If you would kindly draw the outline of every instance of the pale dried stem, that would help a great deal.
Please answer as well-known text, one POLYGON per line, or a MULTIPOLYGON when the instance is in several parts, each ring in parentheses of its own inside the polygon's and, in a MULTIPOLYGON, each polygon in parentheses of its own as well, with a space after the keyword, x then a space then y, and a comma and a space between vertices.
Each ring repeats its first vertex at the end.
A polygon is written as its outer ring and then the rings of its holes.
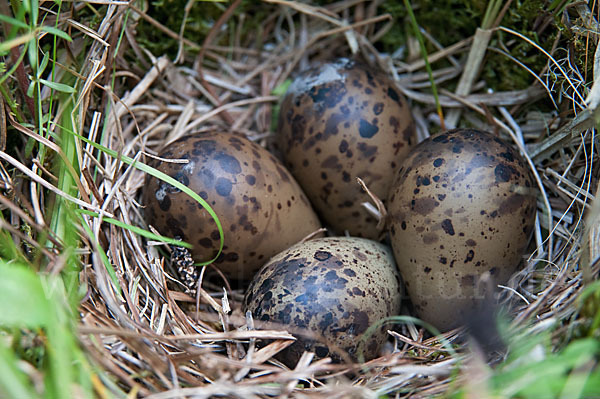
MULTIPOLYGON (((493 32, 494 30, 477 28, 463 71, 458 83, 455 93, 458 96, 465 96, 469 94, 473 85, 479 74, 486 51, 493 32)), ((457 123, 460 117, 461 111, 460 109, 453 110, 446 114, 445 122, 450 126, 457 126, 457 123)))

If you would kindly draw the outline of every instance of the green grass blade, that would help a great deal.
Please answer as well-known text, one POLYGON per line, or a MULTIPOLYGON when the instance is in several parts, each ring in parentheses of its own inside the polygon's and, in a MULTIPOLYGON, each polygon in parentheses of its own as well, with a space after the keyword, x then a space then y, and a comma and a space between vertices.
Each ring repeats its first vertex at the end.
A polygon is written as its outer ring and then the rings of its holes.
MULTIPOLYGON (((79 259, 74 255, 75 249, 79 247, 79 238, 76 226, 77 218, 74 212, 74 204, 57 195, 51 214, 50 227, 60 241, 64 243, 64 254, 66 261, 66 267, 63 272, 65 284, 69 289, 70 302, 75 309, 78 301, 78 287, 79 259)), ((65 156, 57 158, 58 172, 58 182, 57 187, 63 192, 75 198, 81 198, 74 178, 79 172, 79 166, 76 151, 75 137, 64 132, 65 126, 69 129, 75 129, 74 122, 71 117, 74 107, 72 96, 62 94, 57 106, 62 107, 61 125, 58 130, 60 147, 65 156)), ((72 78, 69 74, 68 78, 72 78)))
MULTIPOLYGON (((9 231, 5 229, 0 228, 0 260, 4 259, 9 260, 20 262, 26 262, 27 260, 16 245, 9 231)), ((2 223, 6 223, 1 212, 0 215, 0 220, 2 223)))
POLYGON ((99 244, 97 239, 93 232, 85 222, 82 215, 79 215, 81 219, 81 224, 83 228, 87 234, 89 239, 93 242, 95 247, 97 248, 101 259, 104 265, 107 270, 115 288, 120 295, 121 293, 121 287, 119 283, 118 278, 115 271, 106 254, 102 248, 99 244))
POLYGON ((45 79, 39 79, 40 83, 41 83, 50 88, 59 92, 64 93, 70 94, 75 92, 75 88, 72 87, 66 84, 56 82, 52 82, 45 79))
MULTIPOLYGON (((0 325, 4 327, 27 328, 38 328, 51 326, 51 311, 52 305, 45 294, 45 290, 38 276, 29 268, 20 264, 7 262, 0 260, 0 301, 2 308, 0 315, 0 325)), ((39 397, 33 390, 27 377, 18 367, 19 360, 13 351, 5 346, 4 340, 0 338, 0 396, 4 393, 6 398, 34 398, 39 397)))
POLYGON ((35 33, 29 31, 29 33, 22 35, 10 40, 6 41, 0 43, 0 52, 9 52, 12 48, 17 47, 29 42, 35 38, 35 33))
POLYGON ((0 22, 5 22, 14 26, 17 27, 25 29, 29 29, 29 25, 19 20, 6 15, 0 14, 0 22))
POLYGON ((46 32, 59 37, 72 43, 72 39, 67 33, 60 30, 54 27, 48 26, 43 26, 39 28, 41 31, 46 32))
POLYGON ((49 60, 49 56, 50 56, 48 52, 45 52, 37 72, 36 74, 38 78, 39 79, 47 67, 49 60))
POLYGON ((436 84, 433 76, 433 72, 430 64, 428 58, 428 56, 423 37, 421 33, 415 16, 410 3, 409 0, 403 0, 415 35, 417 37, 420 47, 421 52, 425 65, 428 75, 436 105, 436 110, 441 122, 442 128, 444 128, 444 120, 442 108, 440 102, 436 84))
POLYGON ((132 165, 138 169, 155 177, 177 188, 191 197, 199 203, 209 214, 214 220, 220 235, 220 244, 218 252, 214 258, 208 261, 199 263, 199 265, 207 265, 212 263, 219 257, 222 252, 224 244, 224 231, 217 215, 207 202, 196 193, 188 187, 171 177, 146 164, 140 162, 136 162, 131 158, 124 155, 120 154, 115 151, 90 140, 87 138, 78 134, 72 130, 62 128, 67 132, 75 136, 81 140, 91 145, 95 148, 114 158, 118 159, 128 165, 132 165))
POLYGON ((18 360, 13 351, 6 347, 4 343, 4 340, 0 339, 0 397, 7 398, 22 398, 35 399, 40 397, 34 390, 26 375, 18 368, 18 360))
MULTIPOLYGON (((137 234, 145 237, 152 240, 159 241, 172 245, 178 246, 191 249, 192 245, 183 241, 155 234, 149 231, 136 226, 129 225, 119 220, 107 217, 104 217, 102 220, 108 223, 112 224, 121 228, 129 230, 137 234)), ((99 214, 88 210, 77 210, 77 212, 91 216, 95 217, 99 217, 99 214)))
POLYGON ((31 270, 24 266, 12 265, 0 260, 0 298, 0 302, 3 307, 0 313, 0 325, 7 326, 26 326, 32 328, 47 326, 49 322, 50 305, 45 294, 45 290, 36 274, 31 270), (22 295, 25 291, 28 295, 22 295))
MULTIPOLYGON (((3 307, 0 313, 0 324, 4 327, 43 329, 46 338, 44 346, 46 354, 44 358, 45 378, 45 398, 54 398, 59 399, 73 397, 74 383, 85 382, 78 385, 85 397, 93 397, 89 373, 84 372, 82 367, 75 367, 76 362, 83 362, 82 366, 89 368, 75 337, 74 320, 75 313, 69 308, 63 280, 57 276, 40 277, 28 267, 20 264, 0 261, 0 301, 3 307)), ((0 387, 6 391, 14 392, 27 390, 27 383, 21 383, 25 376, 14 371, 19 360, 7 352, 0 342, 0 383, 0 387), (14 376, 14 380, 8 380, 8 376, 14 376)), ((14 396, 7 397, 24 398, 34 398, 36 395, 14 396)))

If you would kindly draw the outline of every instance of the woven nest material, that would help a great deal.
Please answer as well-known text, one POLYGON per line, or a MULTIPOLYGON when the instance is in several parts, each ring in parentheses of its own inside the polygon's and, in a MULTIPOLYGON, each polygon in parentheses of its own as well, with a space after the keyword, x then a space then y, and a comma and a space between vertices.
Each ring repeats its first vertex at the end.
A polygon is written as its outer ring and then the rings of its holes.
MULTIPOLYGON (((149 22, 169 37, 181 37, 133 5, 112 2, 95 30, 81 29, 83 39, 91 40, 81 78, 86 88, 80 97, 87 108, 79 115, 82 136, 117 152, 112 157, 81 140, 81 169, 97 169, 98 176, 80 182, 92 196, 87 208, 104 216, 82 216, 98 241, 83 240, 81 282, 89 290, 80 307, 80 338, 88 354, 126 391, 154 398, 223 396, 245 398, 274 397, 371 397, 401 393, 423 398, 446 392, 454 379, 467 383, 482 360, 463 347, 447 348, 464 334, 458 330, 436 337, 409 321, 392 327, 389 353, 365 364, 333 364, 327 359, 316 360, 307 352, 292 370, 272 358, 294 339, 287 331, 258 329, 241 311, 242 289, 230 289, 226 281, 217 278, 203 281, 196 298, 183 293, 169 258, 171 248, 105 219, 110 218, 147 229, 139 199, 146 175, 134 162, 147 163, 165 144, 191 133, 216 130, 236 132, 270 149, 273 133, 272 122, 279 98, 274 91, 312 62, 339 56, 356 56, 391 75, 411 104, 420 140, 455 123, 491 131, 522 150, 534 168, 540 191, 534 241, 524 266, 501 291, 513 328, 524 333, 548 330, 559 342, 565 331, 554 323, 580 317, 575 301, 584 283, 598 275, 600 251, 599 205, 592 206, 598 186, 597 144, 593 113, 600 96, 572 65, 569 52, 552 52, 543 71, 532 71, 531 86, 521 91, 489 92, 484 81, 472 80, 471 94, 458 95, 446 88, 465 71, 464 60, 477 39, 469 38, 429 55, 445 119, 441 121, 423 58, 409 49, 393 54, 380 53, 373 44, 390 29, 391 20, 372 3, 340 2, 324 8, 280 0, 272 0, 256 5, 271 10, 257 39, 232 35, 232 46, 218 46, 220 35, 239 2, 231 4, 202 43, 181 39, 177 60, 148 52, 136 42, 135 25, 149 22), (111 276, 100 254, 105 253, 116 274, 111 276), (119 54, 136 55, 136 60, 114 56, 117 41, 119 54), (111 90, 109 70, 114 70, 115 84, 111 90), (125 10, 131 11, 128 21, 123 18, 125 10)), ((529 40, 515 32, 495 28, 515 40, 529 40)), ((240 32, 245 19, 238 18, 240 32)))

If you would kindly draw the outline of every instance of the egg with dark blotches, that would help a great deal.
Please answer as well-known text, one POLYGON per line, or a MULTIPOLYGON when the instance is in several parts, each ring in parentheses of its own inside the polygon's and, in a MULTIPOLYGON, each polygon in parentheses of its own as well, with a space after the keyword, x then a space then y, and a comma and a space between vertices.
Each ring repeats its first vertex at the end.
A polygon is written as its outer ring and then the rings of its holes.
POLYGON ((386 327, 376 328, 371 335, 365 337, 365 333, 370 326, 382 319, 399 314, 402 294, 402 285, 391 251, 380 243, 362 238, 346 237, 314 239, 294 246, 273 257, 256 275, 248 288, 244 301, 244 311, 250 311, 256 321, 272 323, 294 334, 298 340, 277 357, 288 366, 293 367, 304 351, 314 352, 318 358, 330 356, 335 361, 348 359, 356 360, 361 350, 367 360, 377 357, 387 336, 386 327), (362 338, 365 342, 359 347, 362 338))
MULTIPOLYGON (((206 201, 216 213, 224 230, 224 248, 215 265, 231 278, 243 280, 248 279, 272 256, 298 242, 320 228, 320 223, 308 200, 294 179, 280 162, 262 147, 245 138, 225 133, 214 132, 190 135, 173 142, 158 154, 162 159, 186 160, 187 164, 151 160, 150 165, 186 185, 206 201)), ((163 235, 180 238, 193 245, 192 255, 196 262, 206 261, 216 256, 220 242, 219 232, 215 222, 208 212, 196 201, 173 186, 148 175, 145 184, 143 198, 147 223, 153 226, 163 235)))
POLYGON ((385 201, 396 171, 400 162, 415 142, 415 125, 407 103, 390 78, 372 68, 358 62, 341 59, 309 70, 301 74, 294 80, 284 97, 280 108, 277 141, 286 165, 301 185, 324 222, 340 234, 347 230, 351 235, 377 239, 381 232, 377 227, 377 219, 361 204, 371 200, 357 182, 357 176, 363 180, 372 193, 385 201))
POLYGON ((532 174, 526 162, 517 151, 490 133, 469 129, 455 129, 429 138, 417 145, 402 163, 388 201, 391 241, 397 263, 416 311, 422 319, 445 331, 463 324, 469 316, 491 293, 490 287, 505 283, 518 268, 530 240, 535 221, 537 192, 532 174))

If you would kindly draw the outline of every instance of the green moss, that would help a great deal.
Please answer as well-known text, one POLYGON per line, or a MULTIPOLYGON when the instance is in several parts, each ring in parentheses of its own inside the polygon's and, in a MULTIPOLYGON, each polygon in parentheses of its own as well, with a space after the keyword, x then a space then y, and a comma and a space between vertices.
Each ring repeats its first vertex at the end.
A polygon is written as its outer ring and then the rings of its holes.
MULTIPOLYGON (((517 1, 508 10, 502 21, 501 25, 511 29, 529 38, 549 52, 556 37, 556 29, 548 29, 540 36, 533 29, 540 17, 550 19, 552 24, 553 17, 545 11, 546 1, 540 0, 532 1, 517 1)), ((495 90, 515 90, 524 89, 532 84, 534 78, 528 71, 505 55, 491 51, 487 54, 486 66, 481 76, 495 90)), ((535 73, 541 72, 548 60, 543 53, 525 41, 510 34, 498 31, 493 37, 490 43, 490 47, 508 49, 510 55, 525 65, 535 73)))
MULTIPOLYGON (((417 23, 445 47, 470 36, 480 24, 486 5, 486 0, 423 0, 411 2, 417 23)), ((391 30, 381 39, 383 51, 392 52, 406 42, 407 33, 412 34, 404 5, 400 2, 384 2, 381 7, 383 12, 390 13, 396 22, 391 30)), ((434 51, 434 47, 432 46, 427 50, 434 51)))
MULTIPOLYGON (((516 31, 534 41, 549 52, 560 30, 573 49, 575 63, 582 73, 592 74, 592 63, 586 54, 593 54, 596 45, 574 34, 559 22, 564 10, 558 10, 553 2, 546 0, 514 0, 502 20, 501 25, 516 31), (550 25, 538 35, 535 31, 545 19, 550 25)), ((443 46, 449 46, 473 35, 482 22, 488 0, 422 0, 411 2, 418 24, 443 46)), ((240 22, 239 15, 245 14, 241 37, 242 45, 254 45, 261 37, 264 20, 269 17, 278 6, 269 5, 255 0, 248 0, 241 3, 227 23, 226 27, 215 39, 214 44, 230 45, 240 22)), ((504 55, 493 51, 488 51, 481 76, 492 89, 499 91, 526 89, 535 80, 528 71, 504 55)), ((188 15, 184 37, 200 45, 214 24, 226 9, 229 4, 207 1, 196 1, 188 15)), ((395 22, 389 32, 374 45, 381 51, 392 53, 404 45, 412 32, 405 7, 401 1, 386 1, 381 4, 379 12, 391 14, 395 22)), ((537 74, 543 69, 548 60, 544 54, 523 40, 510 34, 499 31, 492 36, 490 47, 507 49, 511 55, 537 74)), ((165 54, 174 59, 179 43, 142 19, 137 29, 138 42, 155 54, 165 54)), ((174 32, 179 32, 187 0, 150 0, 147 13, 174 32)), ((442 60, 433 65, 435 69, 448 66, 447 61, 442 60)), ((427 52, 434 52, 438 49, 427 40, 427 52)), ((316 0, 314 4, 327 5, 332 0, 316 0)), ((452 91, 452 83, 445 86, 452 91)))
MULTIPOLYGON (((262 28, 262 22, 271 15, 274 7, 256 0, 242 2, 228 20, 223 33, 217 36, 213 44, 224 45, 230 45, 237 28, 236 24, 239 23, 239 16, 245 14, 244 25, 241 30, 241 42, 246 45, 260 39, 262 28)), ((196 1, 190 11, 185 26, 184 37, 200 46, 213 26, 230 4, 211 1, 196 1)), ((183 20, 186 5, 189 0, 153 0, 148 3, 147 14, 174 32, 179 33, 183 20)), ((138 42, 154 54, 165 54, 174 59, 178 49, 179 43, 146 21, 142 19, 137 28, 137 34, 138 42)))
MULTIPOLYGON (((464 0, 426 0, 413 3, 414 12, 418 22, 425 30, 443 46, 448 46, 473 35, 481 24, 487 4, 485 0, 470 1, 464 0)), ((526 88, 532 83, 533 78, 526 70, 503 55, 489 50, 481 77, 486 80, 489 86, 496 90, 514 90, 526 88)), ((547 49, 551 48, 552 42, 555 38, 556 29, 546 29, 551 33, 539 39, 532 28, 548 5, 546 0, 529 0, 525 1, 514 1, 505 15, 501 24, 532 39, 547 49)), ((546 65, 547 58, 543 54, 522 40, 498 31, 492 38, 490 45, 495 48, 508 43, 509 53, 537 73, 546 65)), ((407 35, 406 12, 400 3, 386 3, 382 6, 383 10, 390 13, 397 21, 393 28, 381 41, 380 49, 391 53, 406 42, 407 35)), ((431 52, 438 50, 430 43, 427 50, 431 52)), ((446 66, 438 64, 436 67, 446 66)))

